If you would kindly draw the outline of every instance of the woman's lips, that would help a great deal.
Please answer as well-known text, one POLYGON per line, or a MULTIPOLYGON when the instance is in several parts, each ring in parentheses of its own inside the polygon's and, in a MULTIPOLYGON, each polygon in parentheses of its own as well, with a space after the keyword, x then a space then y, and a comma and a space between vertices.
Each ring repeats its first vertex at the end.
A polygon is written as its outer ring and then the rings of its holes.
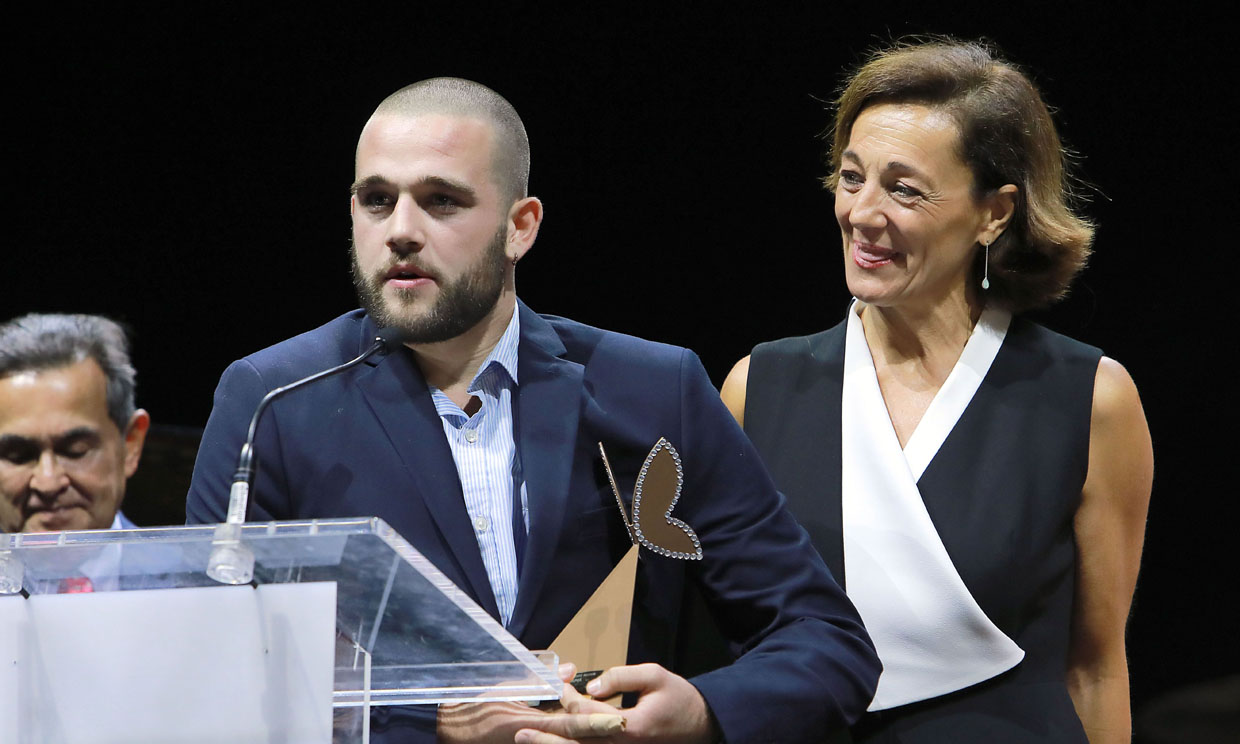
POLYGON ((861 269, 872 269, 891 264, 898 252, 889 248, 861 242, 853 242, 853 260, 861 269))

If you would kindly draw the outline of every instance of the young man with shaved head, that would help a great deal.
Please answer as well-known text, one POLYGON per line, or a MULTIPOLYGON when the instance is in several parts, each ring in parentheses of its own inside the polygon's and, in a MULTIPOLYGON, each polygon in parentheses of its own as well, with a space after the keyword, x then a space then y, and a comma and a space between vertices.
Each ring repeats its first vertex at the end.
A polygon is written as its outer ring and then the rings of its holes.
MULTIPOLYGON (((256 450, 262 454, 249 517, 257 520, 376 515, 384 519, 529 648, 547 647, 630 545, 597 451, 602 442, 626 499, 651 448, 663 436, 680 452, 684 484, 673 514, 694 528, 702 544, 702 561, 685 561, 642 550, 627 666, 610 669, 589 686, 594 699, 634 692, 637 704, 622 710, 627 729, 605 740, 686 742, 817 741, 865 711, 880 670, 860 620, 795 522, 693 353, 535 313, 515 296, 515 268, 536 239, 544 208, 527 190, 529 147, 522 121, 504 98, 475 82, 442 78, 410 85, 386 99, 365 125, 357 146, 351 205, 353 278, 363 308, 230 365, 219 385, 186 505, 191 522, 223 521, 236 454, 258 399, 279 385, 352 358, 371 345, 379 327, 398 326, 408 333, 408 346, 276 401, 258 429, 256 450), (672 666, 690 628, 682 626, 687 585, 696 584, 740 657, 729 666, 686 680, 672 666)), ((612 710, 565 688, 564 712, 548 713, 509 703, 441 711, 437 732, 441 741, 563 742, 590 738, 589 713, 612 710)), ((435 725, 415 713, 383 709, 373 716, 372 742, 429 741, 435 725)))

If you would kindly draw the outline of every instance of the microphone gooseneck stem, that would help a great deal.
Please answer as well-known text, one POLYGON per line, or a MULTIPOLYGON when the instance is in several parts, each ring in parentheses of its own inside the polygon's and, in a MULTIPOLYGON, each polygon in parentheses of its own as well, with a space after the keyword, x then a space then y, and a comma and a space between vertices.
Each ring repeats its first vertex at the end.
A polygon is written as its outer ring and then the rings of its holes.
POLYGON ((387 338, 380 336, 368 350, 350 361, 272 390, 265 395, 257 406, 250 423, 246 440, 241 449, 237 468, 230 488, 229 503, 226 520, 227 524, 243 524, 246 520, 249 493, 257 463, 253 446, 258 422, 262 414, 274 399, 301 386, 349 369, 359 364, 376 353, 387 350, 390 342, 387 338))

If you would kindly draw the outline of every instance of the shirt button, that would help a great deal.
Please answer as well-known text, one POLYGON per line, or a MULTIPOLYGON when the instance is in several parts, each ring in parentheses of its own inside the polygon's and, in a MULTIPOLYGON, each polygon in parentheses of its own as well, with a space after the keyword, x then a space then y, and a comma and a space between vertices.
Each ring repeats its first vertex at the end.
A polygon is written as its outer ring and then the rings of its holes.
POLYGON ((466 441, 472 444, 476 442, 478 438, 478 434, 476 430, 472 429, 467 429, 464 434, 466 441))
POLYGON ((484 516, 479 516, 474 519, 474 524, 478 532, 485 533, 489 527, 489 520, 484 516))

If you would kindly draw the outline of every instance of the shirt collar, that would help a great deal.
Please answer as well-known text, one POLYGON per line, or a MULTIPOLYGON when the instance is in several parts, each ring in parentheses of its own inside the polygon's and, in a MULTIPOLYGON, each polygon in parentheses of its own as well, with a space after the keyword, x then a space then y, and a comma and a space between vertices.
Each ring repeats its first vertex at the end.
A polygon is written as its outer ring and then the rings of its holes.
POLYGON ((505 370, 514 384, 519 384, 518 373, 518 351, 520 332, 519 309, 514 307, 511 319, 506 329, 499 340, 480 366, 469 386, 470 392, 479 387, 479 379, 490 369, 493 364, 497 364, 505 370))

